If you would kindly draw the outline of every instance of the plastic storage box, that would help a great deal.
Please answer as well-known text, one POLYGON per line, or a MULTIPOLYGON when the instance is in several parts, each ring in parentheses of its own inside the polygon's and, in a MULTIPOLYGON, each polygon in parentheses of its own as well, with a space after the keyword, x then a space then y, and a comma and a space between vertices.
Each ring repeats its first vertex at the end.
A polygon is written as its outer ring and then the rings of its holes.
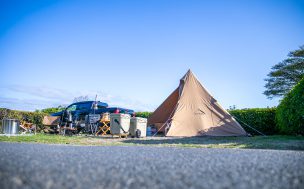
POLYGON ((19 120, 15 119, 3 119, 2 122, 2 131, 4 134, 15 135, 19 133, 19 128, 20 124, 19 120))
POLYGON ((110 115, 110 131, 112 135, 116 135, 125 134, 129 131, 130 123, 130 115, 128 114, 119 114, 113 113, 111 114, 110 115))
POLYGON ((146 118, 136 117, 132 117, 130 121, 130 127, 129 131, 131 136, 136 137, 146 137, 147 125, 147 120, 146 118), (137 130, 141 131, 140 132, 140 136, 136 133, 137 130))

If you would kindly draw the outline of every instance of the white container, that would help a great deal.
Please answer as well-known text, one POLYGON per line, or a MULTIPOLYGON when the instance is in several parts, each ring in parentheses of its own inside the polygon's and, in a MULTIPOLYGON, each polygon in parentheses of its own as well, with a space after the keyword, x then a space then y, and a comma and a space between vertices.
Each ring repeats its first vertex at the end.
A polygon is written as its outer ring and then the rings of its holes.
POLYGON ((19 132, 19 124, 20 126, 19 120, 15 119, 3 119, 2 122, 2 130, 4 134, 13 134, 11 135, 18 134, 19 132))
POLYGON ((130 124, 130 115, 128 114, 119 114, 114 113, 110 114, 110 130, 112 135, 126 134, 129 130, 130 124))
POLYGON ((129 131, 131 136, 136 136, 136 130, 140 130, 140 137, 146 137, 147 125, 147 120, 146 118, 136 117, 132 117, 130 123, 130 127, 129 131))

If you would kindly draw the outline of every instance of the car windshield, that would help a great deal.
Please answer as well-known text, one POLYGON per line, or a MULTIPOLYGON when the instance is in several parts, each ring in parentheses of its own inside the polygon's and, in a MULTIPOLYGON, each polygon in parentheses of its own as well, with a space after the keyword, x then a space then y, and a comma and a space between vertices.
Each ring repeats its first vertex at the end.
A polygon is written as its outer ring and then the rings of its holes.
POLYGON ((69 111, 75 111, 77 107, 75 104, 70 106, 66 109, 69 111))
POLYGON ((67 110, 69 111, 84 110, 88 110, 92 108, 92 104, 90 103, 82 103, 78 104, 74 104, 68 107, 67 110))

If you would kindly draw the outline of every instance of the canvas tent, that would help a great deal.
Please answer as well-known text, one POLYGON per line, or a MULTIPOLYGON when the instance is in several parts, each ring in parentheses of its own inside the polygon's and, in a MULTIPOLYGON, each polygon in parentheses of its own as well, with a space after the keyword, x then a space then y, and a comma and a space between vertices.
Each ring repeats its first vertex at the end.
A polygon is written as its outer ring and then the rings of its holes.
POLYGON ((181 80, 179 86, 154 112, 148 119, 148 125, 155 125, 159 131, 164 132, 168 136, 241 136, 245 136, 246 132, 236 120, 224 109, 216 101, 201 84, 190 70, 189 70, 181 80))

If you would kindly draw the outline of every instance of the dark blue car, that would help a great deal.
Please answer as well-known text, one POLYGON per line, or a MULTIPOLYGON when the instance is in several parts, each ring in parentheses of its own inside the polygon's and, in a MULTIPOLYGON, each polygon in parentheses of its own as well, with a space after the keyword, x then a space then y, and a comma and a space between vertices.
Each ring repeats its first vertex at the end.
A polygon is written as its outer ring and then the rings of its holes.
POLYGON ((68 112, 72 114, 73 121, 76 125, 76 127, 85 122, 85 116, 89 114, 93 114, 114 113, 122 113, 129 114, 134 117, 135 113, 133 110, 123 108, 115 107, 108 107, 108 104, 103 102, 97 101, 82 101, 84 102, 80 102, 74 103, 66 107, 63 111, 52 114, 52 116, 60 116, 63 123, 64 122, 66 121, 68 116, 68 112))

